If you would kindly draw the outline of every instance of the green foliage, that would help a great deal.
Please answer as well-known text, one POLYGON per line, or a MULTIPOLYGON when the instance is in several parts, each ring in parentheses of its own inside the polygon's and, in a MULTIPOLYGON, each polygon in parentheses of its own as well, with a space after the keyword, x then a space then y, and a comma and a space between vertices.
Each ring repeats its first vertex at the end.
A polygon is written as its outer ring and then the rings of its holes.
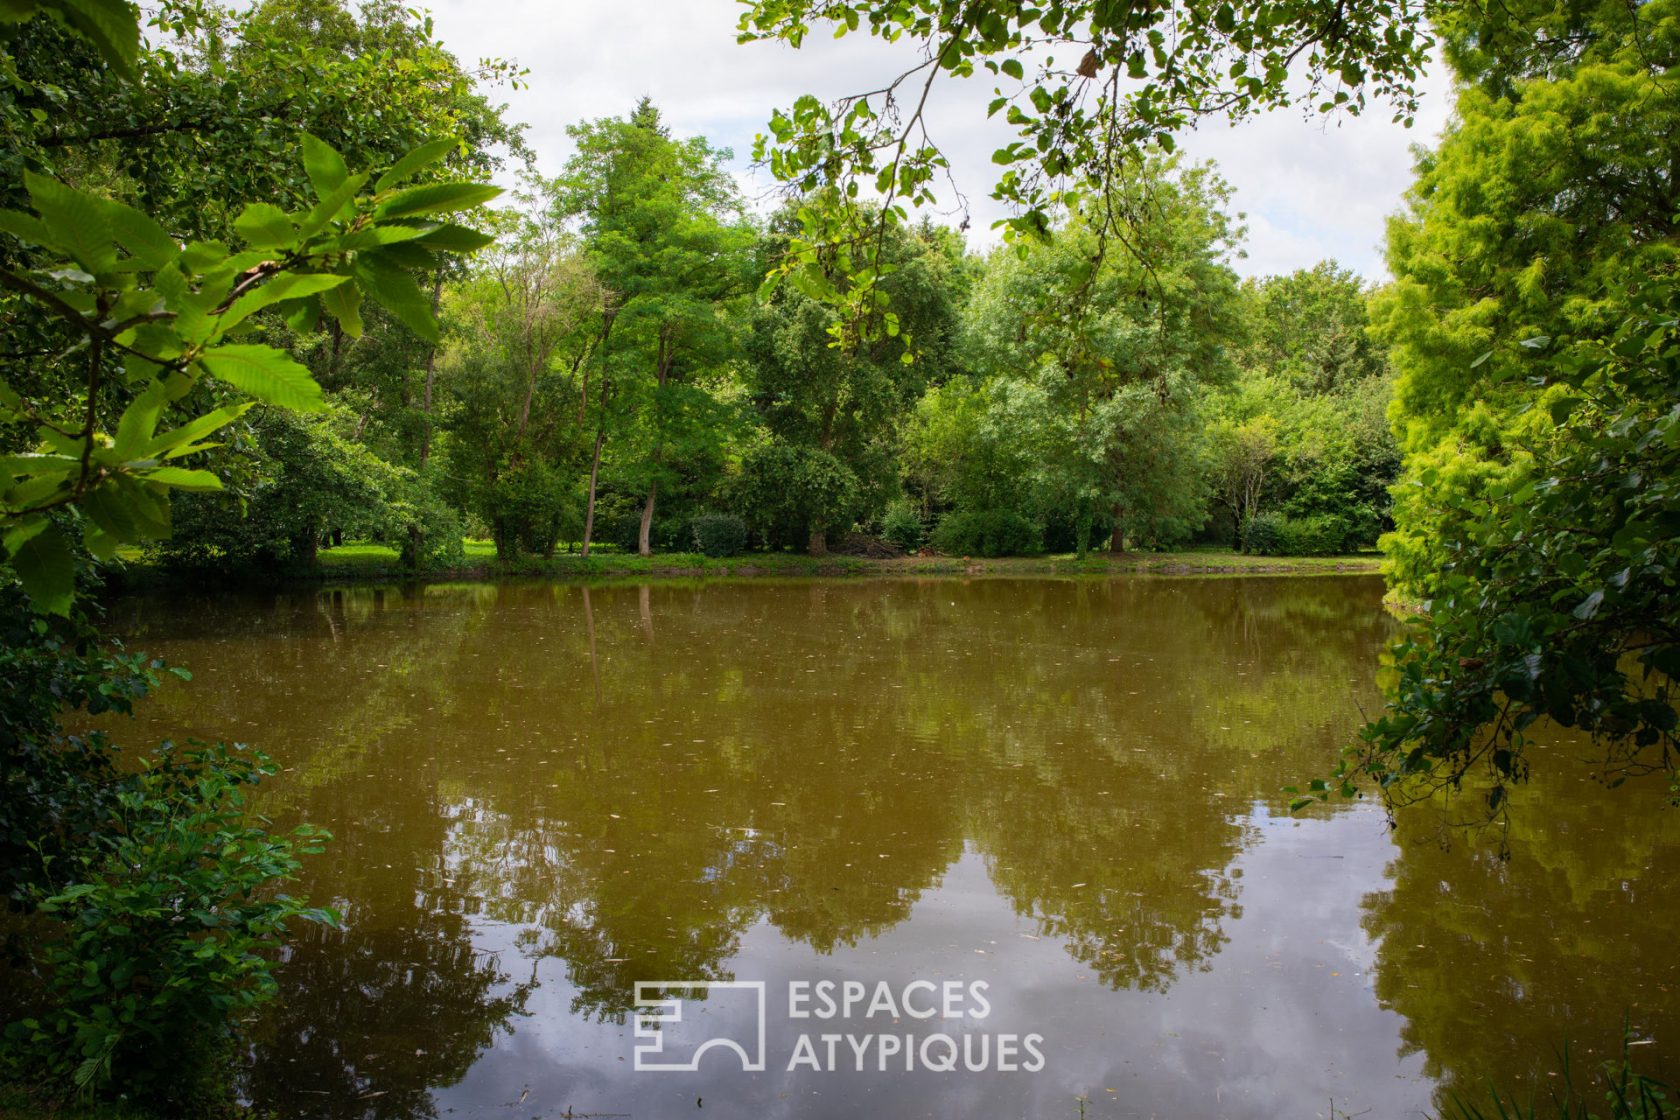
POLYGON ((1589 733, 1606 745, 1605 767, 1615 776, 1657 768, 1675 769, 1676 681, 1680 671, 1680 466, 1680 287, 1670 278, 1646 291, 1640 310, 1602 343, 1578 343, 1547 359, 1538 350, 1530 365, 1545 388, 1534 405, 1548 414, 1547 435, 1529 444, 1521 473, 1492 481, 1472 496, 1425 485, 1428 498, 1443 505, 1427 513, 1443 534, 1436 547, 1448 559, 1433 582, 1427 631, 1395 647, 1393 693, 1386 713, 1363 730, 1361 747, 1344 763, 1344 774, 1362 771, 1399 795, 1418 777, 1455 784, 1476 766, 1489 772, 1488 810, 1501 812, 1511 783, 1527 774, 1526 733, 1540 719, 1589 733))
POLYGON ((1550 422, 1544 403, 1536 409, 1527 344, 1542 337, 1560 345, 1606 336, 1626 314, 1628 292, 1676 264, 1672 198, 1667 190, 1680 130, 1680 110, 1660 76, 1676 63, 1672 3, 1632 7, 1525 4, 1505 15, 1456 13, 1448 20, 1448 46, 1474 70, 1459 93, 1455 120, 1434 152, 1420 153, 1408 214, 1389 225, 1388 260, 1396 281, 1372 307, 1376 338, 1390 349, 1397 375, 1393 416, 1406 458, 1406 474, 1394 491, 1396 531, 1384 544, 1397 588, 1414 599, 1430 597, 1434 573, 1452 560, 1439 544, 1456 531, 1436 519, 1457 505, 1523 476, 1531 445, 1545 439, 1550 422), (1576 47, 1545 59, 1544 30, 1561 22, 1576 47), (1497 32, 1497 49, 1477 38, 1489 25, 1497 32))
MULTIPOLYGON (((846 503, 807 504, 804 526, 787 525, 787 540, 799 538, 814 554, 826 551, 826 532, 847 530, 856 518, 873 519, 899 490, 892 433, 926 385, 946 372, 953 356, 951 343, 958 326, 956 300, 964 267, 949 233, 926 225, 909 231, 895 231, 885 244, 893 269, 880 280, 882 293, 890 292, 895 305, 893 337, 840 348, 829 345, 833 331, 842 325, 834 309, 802 292, 782 289, 754 314, 745 347, 744 387, 762 425, 777 444, 800 448, 807 464, 829 459, 849 477, 846 503), (910 337, 923 349, 920 361, 905 346, 910 337)), ((760 249, 769 257, 785 242, 790 215, 783 211, 760 249)))
POLYGON ((1325 515, 1315 515, 1303 518, 1293 518, 1277 512, 1265 512, 1254 515, 1245 525, 1243 537, 1245 551, 1259 555, 1288 556, 1314 556, 1331 555, 1347 551, 1347 541, 1350 535, 1348 526, 1336 517, 1325 515))
POLYGON ((12 905, 22 905, 40 880, 44 862, 59 860, 89 833, 116 773, 115 748, 101 731, 66 735, 59 723, 66 712, 95 716, 130 712, 134 703, 154 689, 161 664, 102 640, 92 622, 78 609, 65 618, 44 618, 32 612, 20 587, 0 587, 0 890, 12 905))
POLYGON ((1123 198, 1129 163, 1139 150, 1173 152, 1175 132, 1212 113, 1239 117, 1298 101, 1324 113, 1361 111, 1368 90, 1395 105, 1396 117, 1409 123, 1417 101, 1413 87, 1432 44, 1423 8, 1370 0, 1335 5, 1251 0, 1192 0, 1141 7, 1075 0, 1024 6, 993 1, 962 5, 926 0, 755 0, 740 19, 742 40, 773 39, 798 47, 815 25, 832 25, 837 37, 866 28, 873 38, 916 43, 924 60, 879 90, 834 99, 807 95, 775 114, 754 149, 775 176, 811 201, 800 211, 801 231, 778 267, 814 297, 846 309, 849 322, 884 321, 874 279, 885 264, 869 227, 906 221, 908 209, 935 203, 934 183, 949 167, 923 116, 930 88, 941 78, 967 78, 983 71, 997 81, 986 115, 1002 115, 1019 137, 993 153, 1001 172, 991 194, 1016 210, 1003 224, 1009 237, 1041 238, 1051 230, 1061 207, 1085 208, 1098 218, 1101 231, 1131 243, 1144 210, 1123 198), (862 204, 870 190, 886 200, 878 211, 862 204))
POLYGON ((295 877, 299 853, 317 852, 323 835, 303 826, 280 839, 244 821, 244 788, 274 770, 266 760, 223 745, 180 750, 167 743, 110 794, 104 819, 93 821, 95 840, 47 866, 33 900, 38 912, 51 920, 54 933, 36 952, 52 1001, 50 1010, 18 1022, 7 1032, 50 1073, 89 1091, 115 1082, 133 1095, 182 1103, 180 1095, 217 1080, 207 1071, 222 1054, 231 1023, 274 992, 271 955, 292 919, 336 924, 336 914, 311 908, 272 887, 295 877))
POLYGON ((1225 213, 1228 190, 1208 167, 1180 168, 1170 160, 1132 164, 1127 195, 1145 216, 1139 233, 1150 245, 1150 263, 1109 249, 1090 222, 1074 217, 1052 242, 1021 253, 995 252, 966 310, 968 351, 977 374, 993 382, 984 389, 993 417, 963 422, 978 444, 962 457, 978 466, 1024 462, 1032 482, 1030 497, 1004 499, 1044 520, 1069 520, 1081 549, 1099 517, 1110 523, 1113 546, 1157 547, 1187 538, 1205 523, 1208 492, 1197 405, 1200 398, 1232 377, 1230 345, 1238 330, 1236 280, 1224 261, 1236 235, 1225 213))
POLYGON ((728 514, 702 514, 692 519, 691 527, 694 549, 709 557, 719 558, 738 555, 746 546, 748 538, 747 525, 741 518, 728 514))
MULTIPOLYGON (((568 129, 578 148, 551 189, 554 214, 578 225, 584 260, 614 298, 600 318, 599 386, 593 398, 594 427, 621 455, 610 465, 614 483, 645 496, 633 548, 650 551, 659 497, 670 503, 700 474, 719 473, 722 442, 732 427, 706 386, 718 379, 737 352, 742 318, 733 312, 750 285, 749 265, 754 236, 726 163, 729 151, 713 149, 703 138, 673 138, 650 101, 643 99, 627 119, 602 119, 568 129)), ((590 402, 584 370, 583 401, 590 402)))
POLYGON ((774 545, 804 543, 807 527, 845 524, 854 519, 859 492, 858 478, 843 462, 821 449, 772 440, 747 451, 734 487, 734 506, 745 521, 774 545))
POLYGON ((882 519, 881 535, 907 553, 913 553, 920 547, 927 534, 920 514, 908 502, 898 502, 889 506, 882 519))
POLYGON ((455 201, 412 202, 413 193, 393 187, 365 193, 370 173, 350 175, 335 151, 308 137, 304 154, 319 201, 288 215, 265 203, 247 207, 242 228, 249 248, 237 253, 214 241, 180 245, 152 218, 133 208, 30 174, 26 179, 35 214, 0 211, 0 229, 29 247, 30 266, 0 269, 0 285, 21 298, 22 313, 39 319, 50 344, 41 363, 49 368, 61 362, 81 370, 80 400, 43 395, 44 378, 0 389, 0 423, 32 427, 37 442, 29 454, 0 457, 0 514, 5 554, 39 609, 65 614, 72 600, 66 532, 48 513, 71 509, 82 545, 96 558, 109 559, 119 547, 167 536, 169 492, 220 490, 222 481, 211 472, 174 465, 173 461, 212 447, 211 438, 259 401, 303 410, 321 407, 321 390, 304 366, 274 347, 234 341, 258 311, 272 310, 304 322, 329 314, 351 335, 359 333, 358 304, 370 296, 422 334, 436 332, 406 265, 436 265, 452 228, 423 216, 455 208, 455 201), (172 428, 171 408, 218 384, 250 399, 195 414, 172 428), (402 218, 385 217, 392 206, 405 208, 402 218))
POLYGON ((930 536, 929 542, 936 551, 949 555, 993 557, 1030 554, 1042 551, 1042 531, 1020 514, 1011 510, 958 510, 947 514, 941 519, 930 536))

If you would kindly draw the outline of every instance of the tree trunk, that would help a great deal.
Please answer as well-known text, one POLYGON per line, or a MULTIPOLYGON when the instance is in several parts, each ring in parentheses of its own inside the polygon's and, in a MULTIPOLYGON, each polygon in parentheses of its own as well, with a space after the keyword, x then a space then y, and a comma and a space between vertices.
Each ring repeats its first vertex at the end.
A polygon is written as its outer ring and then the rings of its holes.
POLYGON ((828 550, 826 539, 826 525, 822 522, 813 522, 810 528, 808 547, 808 554, 815 556, 822 556, 827 554, 828 550))
POLYGON ((1113 508, 1115 522, 1111 535, 1109 552, 1119 554, 1125 552, 1125 538, 1123 514, 1123 507, 1117 502, 1113 508))
POLYGON ((657 478, 650 483, 639 527, 638 546, 638 554, 645 557, 651 555, 650 535, 652 522, 654 514, 657 490, 657 478))
POLYGON ((585 558, 589 555, 595 512, 598 482, 598 475, 605 435, 604 428, 598 428, 594 444, 587 498, 586 515, 581 552, 585 558))

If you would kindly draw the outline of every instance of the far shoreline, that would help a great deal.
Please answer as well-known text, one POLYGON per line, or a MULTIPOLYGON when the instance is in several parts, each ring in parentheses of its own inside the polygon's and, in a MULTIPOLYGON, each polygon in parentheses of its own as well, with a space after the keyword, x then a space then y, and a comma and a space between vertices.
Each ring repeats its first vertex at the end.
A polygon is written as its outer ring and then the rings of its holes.
POLYGON ((1082 560, 1072 554, 983 558, 926 555, 874 558, 836 554, 750 553, 719 559, 696 553, 665 553, 645 557, 621 552, 560 553, 548 558, 532 556, 509 562, 497 560, 483 542, 470 542, 467 563, 416 571, 401 567, 395 550, 376 545, 354 544, 321 552, 319 565, 311 569, 179 569, 135 559, 110 577, 107 591, 118 595, 156 590, 205 589, 282 589, 379 583, 492 583, 540 579, 566 582, 694 580, 738 580, 798 577, 853 579, 893 577, 1176 576, 1378 575, 1383 559, 1376 553, 1312 557, 1256 556, 1218 549, 1117 554, 1093 553, 1082 560))

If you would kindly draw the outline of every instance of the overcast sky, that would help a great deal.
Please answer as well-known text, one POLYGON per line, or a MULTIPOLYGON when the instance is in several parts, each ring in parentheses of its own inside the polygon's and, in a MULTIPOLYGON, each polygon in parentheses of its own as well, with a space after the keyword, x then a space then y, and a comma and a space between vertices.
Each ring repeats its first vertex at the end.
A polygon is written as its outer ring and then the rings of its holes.
MULTIPOLYGON (((512 58, 530 70, 528 89, 499 91, 514 119, 525 122, 543 173, 556 173, 572 149, 564 128, 581 119, 625 115, 644 94, 652 97, 675 132, 704 135, 716 145, 732 148, 748 195, 763 193, 771 185, 766 174, 754 178, 748 167, 752 143, 773 110, 808 92, 825 98, 876 87, 903 68, 904 53, 857 34, 839 42, 814 33, 799 52, 773 42, 736 45, 737 0, 430 0, 438 35, 465 64, 490 56, 512 58)), ((1374 280, 1386 277, 1380 250, 1384 218, 1398 209, 1411 172, 1410 144, 1433 142, 1450 111, 1446 81, 1433 75, 1416 124, 1410 131, 1389 123, 1381 105, 1365 118, 1307 122, 1294 110, 1231 127, 1205 127, 1180 144, 1193 157, 1213 160, 1236 190, 1235 207, 1247 216, 1247 259, 1231 262, 1241 274, 1283 273, 1330 257, 1374 280)), ((946 149, 972 212, 972 243, 983 244, 1000 212, 987 196, 996 173, 989 156, 1013 131, 984 118, 992 87, 986 79, 944 83, 929 111, 935 138, 946 149)))

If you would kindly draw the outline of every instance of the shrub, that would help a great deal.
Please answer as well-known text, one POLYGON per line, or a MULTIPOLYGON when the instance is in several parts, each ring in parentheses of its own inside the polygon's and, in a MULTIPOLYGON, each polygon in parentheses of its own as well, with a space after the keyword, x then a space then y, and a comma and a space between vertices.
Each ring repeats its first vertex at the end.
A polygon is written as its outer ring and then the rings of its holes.
POLYGON ((295 876, 299 853, 314 853, 326 834, 304 826, 281 838, 244 822, 244 788, 274 771, 266 757, 222 744, 180 750, 167 743, 121 784, 99 829, 99 842, 78 848, 36 892, 36 910, 57 923, 53 933, 34 953, 49 985, 50 1010, 12 1025, 7 1032, 51 1074, 91 1090, 113 1081, 137 1096, 176 1102, 220 1083, 215 1064, 227 1053, 233 1022, 276 991, 270 957, 291 918, 336 924, 338 916, 271 889, 295 876))
POLYGON ((901 502, 889 507, 882 520, 881 535, 908 553, 914 552, 920 547, 925 535, 924 527, 921 518, 909 504, 901 502))
POLYGON ((1042 534, 1039 527, 1018 513, 1008 510, 993 509, 974 511, 953 511, 942 518, 931 537, 931 544, 941 552, 953 555, 977 555, 988 557, 1034 553, 1042 549, 1042 534))
POLYGON ((748 531, 742 518, 726 514, 701 514, 691 520, 694 548, 709 557, 727 557, 737 555, 746 547, 748 531))
POLYGON ((1275 512, 1254 515, 1247 523, 1244 542, 1248 553, 1263 555, 1290 556, 1330 555, 1343 551, 1344 543, 1350 534, 1350 527, 1340 518, 1329 515, 1317 515, 1301 518, 1291 518, 1275 512))

